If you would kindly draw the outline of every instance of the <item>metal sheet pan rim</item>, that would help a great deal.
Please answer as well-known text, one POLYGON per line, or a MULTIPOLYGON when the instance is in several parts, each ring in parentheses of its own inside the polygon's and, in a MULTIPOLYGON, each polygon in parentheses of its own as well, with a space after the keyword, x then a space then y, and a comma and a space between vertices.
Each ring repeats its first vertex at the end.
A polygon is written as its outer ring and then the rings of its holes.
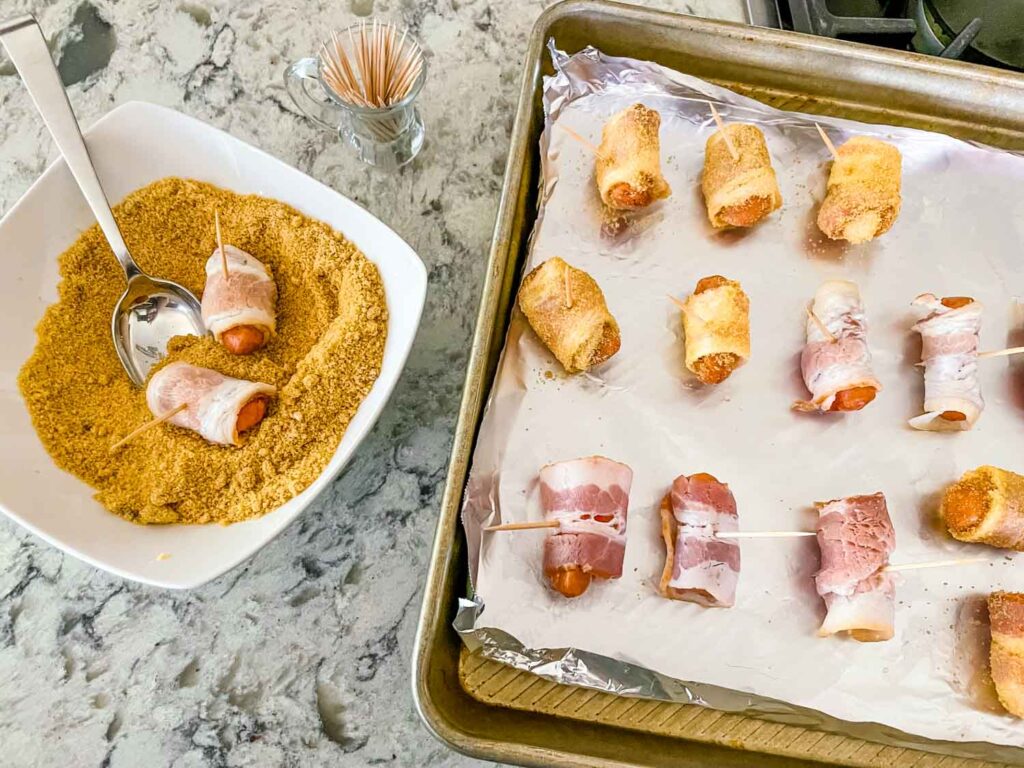
POLYGON ((495 315, 501 302, 502 277, 518 253, 509 250, 507 241, 520 197, 533 137, 530 128, 544 44, 552 25, 579 15, 596 14, 624 17, 635 23, 664 25, 676 31, 778 44, 813 56, 837 56, 897 67, 906 72, 939 78, 968 79, 1007 91, 1002 96, 1013 99, 1013 136, 1020 136, 1024 120, 1024 78, 978 65, 941 60, 913 54, 875 49, 858 44, 724 22, 697 19, 600 0, 566 0, 547 9, 536 21, 525 53, 519 101, 513 126, 505 177, 493 237, 451 457, 415 641, 412 668, 412 684, 415 706, 426 726, 440 740, 459 752, 486 759, 536 765, 586 765, 623 766, 637 763, 589 758, 583 763, 571 752, 533 747, 527 749, 512 742, 484 738, 455 728, 437 707, 427 681, 427 671, 432 654, 439 645, 459 642, 448 620, 453 607, 441 599, 446 587, 456 578, 459 565, 451 558, 451 548, 459 534, 458 514, 468 466, 468 460, 483 409, 485 382, 480 380, 487 368, 492 341, 502 320, 495 315))

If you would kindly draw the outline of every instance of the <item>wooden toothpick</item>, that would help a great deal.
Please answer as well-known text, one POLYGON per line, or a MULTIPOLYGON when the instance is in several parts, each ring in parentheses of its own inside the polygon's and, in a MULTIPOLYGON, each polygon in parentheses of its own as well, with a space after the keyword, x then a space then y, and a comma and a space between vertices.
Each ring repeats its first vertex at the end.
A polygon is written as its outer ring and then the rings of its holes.
POLYGON ((571 284, 571 269, 567 264, 564 274, 564 306, 566 310, 572 308, 574 302, 573 299, 571 284))
POLYGON ((812 537, 817 535, 816 532, 804 531, 743 531, 725 532, 719 531, 714 534, 716 538, 726 539, 743 538, 785 538, 812 537))
POLYGON ((882 572, 892 572, 943 567, 961 565, 984 562, 992 562, 992 558, 984 557, 974 557, 970 558, 963 558, 916 563, 893 565, 889 565, 882 569, 882 572))
POLYGON ((673 302, 680 310, 685 311, 686 309, 686 303, 682 300, 672 295, 668 295, 669 300, 673 302))
MULTIPOLYGON (((998 350, 991 350, 977 353, 977 359, 983 359, 994 358, 1004 356, 1010 356, 1024 353, 1024 347, 1019 346, 998 350)), ((925 367, 927 362, 921 361, 913 364, 918 367, 925 367)))
POLYGON ((978 353, 977 358, 982 359, 1004 356, 1009 356, 1024 353, 1024 346, 1019 346, 998 350, 987 351, 978 353))
POLYGON ((187 408, 187 403, 183 403, 164 415, 143 424, 115 443, 110 448, 110 453, 114 453, 121 447, 141 434, 158 425, 166 421, 187 408))
POLYGON ((725 130, 725 126, 723 121, 714 104, 709 101, 708 103, 714 120, 731 155, 734 161, 739 161, 739 154, 736 148, 728 134, 725 130))
POLYGON ((817 327, 832 343, 836 343, 838 341, 837 337, 833 334, 819 317, 813 311, 810 305, 805 307, 807 315, 817 327))
POLYGON ((215 209, 215 226, 217 245, 221 258, 223 273, 226 280, 229 276, 228 264, 226 254, 223 246, 221 229, 219 215, 219 211, 215 209))
MULTIPOLYGON (((344 45, 337 31, 332 31, 330 37, 320 49, 321 65, 325 83, 342 99, 357 106, 373 108, 387 108, 406 98, 421 75, 423 67, 422 49, 404 30, 399 37, 397 27, 392 23, 383 23, 375 20, 369 24, 364 21, 347 29, 348 46, 344 45)), ((380 118, 374 129, 382 139, 392 138, 398 127, 386 118, 380 118)))
POLYGON ((593 152, 596 156, 603 159, 604 156, 600 149, 591 142, 572 129, 560 123, 556 123, 556 126, 565 132, 571 137, 593 152))
POLYGON ((512 523, 500 525, 485 527, 484 531, 508 531, 553 528, 561 527, 559 521, 533 521, 535 522, 512 523))
POLYGON ((815 126, 824 143, 830 152, 834 160, 838 160, 838 153, 834 145, 828 136, 819 124, 815 122, 815 126))

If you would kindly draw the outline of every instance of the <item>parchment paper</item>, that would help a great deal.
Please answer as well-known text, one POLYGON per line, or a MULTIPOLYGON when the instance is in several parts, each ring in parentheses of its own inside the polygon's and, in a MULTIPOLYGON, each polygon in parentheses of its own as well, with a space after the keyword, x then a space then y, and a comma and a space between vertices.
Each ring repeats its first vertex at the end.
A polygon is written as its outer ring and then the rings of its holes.
MULTIPOLYGON (((663 680, 693 681, 745 694, 725 708, 770 698, 852 723, 875 723, 929 739, 1024 746, 1024 723, 1000 710, 988 679, 984 596, 993 589, 1024 590, 1024 572, 1006 552, 953 541, 935 520, 940 491, 969 468, 988 463, 1024 472, 1024 369, 1018 357, 980 362, 985 411, 972 432, 942 434, 913 431, 905 422, 922 411, 923 384, 910 301, 921 292, 973 296, 987 307, 980 341, 984 350, 1024 343, 1016 294, 1024 284, 1024 158, 927 132, 783 112, 654 64, 605 56, 591 48, 568 58, 552 49, 559 74, 546 80, 542 205, 526 270, 556 254, 595 277, 622 329, 622 350, 592 374, 568 377, 515 310, 475 455, 463 513, 477 604, 463 606, 461 629, 496 629, 476 635, 526 668, 580 654, 608 662, 598 675, 561 673, 549 663, 543 671, 555 679, 616 690, 616 675, 639 667, 663 680), (814 538, 741 540, 742 568, 735 608, 717 609, 664 599, 656 590, 665 557, 657 505, 676 475, 707 471, 732 487, 743 530, 814 530, 813 501, 883 490, 898 537, 893 564, 984 554, 992 563, 908 572, 897 576, 897 626, 894 640, 872 644, 815 636, 825 609, 812 584, 819 553, 814 538), (480 525, 543 519, 535 474, 545 463, 596 454, 624 462, 634 468, 623 578, 594 584, 583 597, 569 601, 548 589, 542 571, 543 530, 482 535, 480 525), (875 372, 885 388, 864 411, 845 415, 800 414, 789 405, 806 396, 797 361, 805 339, 805 307, 821 282, 835 277, 856 281, 863 294, 875 372), (852 247, 826 240, 814 223, 825 189, 830 158, 812 122, 820 122, 837 145, 856 133, 877 136, 898 145, 903 157, 903 209, 892 231, 872 243, 852 247), (673 193, 615 240, 603 235, 592 151, 552 124, 566 125, 597 145, 604 121, 637 100, 661 112, 662 167, 673 193), (714 101, 725 121, 755 122, 765 133, 784 200, 783 209, 749 232, 721 233, 710 228, 699 188, 705 142, 714 129, 707 101, 714 101), (700 277, 717 273, 740 281, 751 300, 752 358, 721 386, 704 387, 684 368, 681 315, 665 294, 686 297, 700 277)), ((625 686, 619 692, 715 703, 682 685, 683 695, 625 686)))

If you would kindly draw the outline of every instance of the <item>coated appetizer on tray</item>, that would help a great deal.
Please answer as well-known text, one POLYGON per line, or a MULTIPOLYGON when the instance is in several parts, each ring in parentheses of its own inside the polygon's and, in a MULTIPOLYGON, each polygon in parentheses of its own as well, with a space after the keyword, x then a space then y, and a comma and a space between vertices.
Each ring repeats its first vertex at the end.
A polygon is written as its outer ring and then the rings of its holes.
POLYGON ((1024 410, 1013 398, 1016 350, 998 345, 1013 334, 1014 284, 1024 284, 1016 247, 1024 226, 1016 221, 983 260, 961 258, 973 241, 960 220, 985 200, 1010 200, 1024 180, 1024 159, 923 131, 783 113, 692 77, 589 50, 571 57, 553 50, 557 74, 546 82, 541 166, 546 186, 493 394, 480 430, 462 514, 470 546, 475 619, 466 635, 513 637, 524 659, 549 658, 555 648, 573 648, 607 657, 606 684, 615 686, 622 662, 693 686, 709 706, 735 707, 723 689, 824 719, 880 723, 914 737, 1024 746, 1010 722, 1020 712, 1015 637, 1020 633, 1012 595, 1024 592, 1024 576, 1010 566, 1024 520, 1015 474, 989 464, 1023 468, 1012 448, 1024 427, 1024 410), (976 709, 952 660, 961 636, 952 617, 977 593, 993 596, 991 675, 1006 713, 976 709), (608 239, 596 225, 610 209, 627 209, 637 226, 627 238, 608 239), (711 643, 718 659, 745 658, 741 668, 705 657, 711 643), (929 694, 936 684, 957 693, 939 700, 929 694))

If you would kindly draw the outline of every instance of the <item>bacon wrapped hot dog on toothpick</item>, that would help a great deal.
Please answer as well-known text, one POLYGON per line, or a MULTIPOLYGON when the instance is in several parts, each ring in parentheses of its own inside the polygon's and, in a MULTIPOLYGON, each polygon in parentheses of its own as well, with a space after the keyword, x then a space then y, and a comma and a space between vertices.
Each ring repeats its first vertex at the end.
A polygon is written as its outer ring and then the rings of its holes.
POLYGON ((728 487, 709 474, 699 473, 694 475, 677 477, 661 506, 662 532, 667 554, 659 589, 668 598, 693 602, 710 607, 731 607, 734 603, 740 567, 740 551, 737 541, 717 538, 719 533, 738 531, 737 503, 728 487))
POLYGON ((922 362, 924 366, 925 393, 924 404, 925 413, 910 420, 909 424, 916 429, 935 431, 968 430, 975 424, 984 407, 978 377, 978 348, 983 306, 969 297, 948 297, 940 299, 932 294, 922 294, 912 302, 925 316, 912 327, 922 336, 922 362))
POLYGON ((1024 593, 993 592, 988 599, 988 604, 991 632, 990 659, 991 674, 1000 702, 1012 714, 1018 717, 1024 717, 1024 593))
POLYGON ((234 354, 248 354, 264 346, 276 330, 276 309, 277 291, 276 284, 265 266, 252 255, 231 245, 219 245, 206 263, 206 282, 201 302, 202 316, 205 326, 228 351, 234 354))
POLYGON ((854 639, 864 642, 888 640, 893 636, 895 588, 891 577, 886 571, 889 556, 895 547, 895 535, 883 493, 855 496, 816 504, 819 514, 817 537, 821 552, 821 567, 815 578, 816 589, 826 604, 827 613, 819 631, 821 637, 847 631, 854 639))
POLYGON ((541 501, 546 521, 559 524, 545 540, 543 562, 544 571, 553 589, 568 597, 577 597, 587 590, 593 578, 616 579, 621 576, 626 543, 626 528, 629 496, 633 472, 628 466, 599 456, 548 464, 539 473, 541 501))
POLYGON ((710 222, 716 228, 753 226, 782 205, 781 194, 762 131, 753 124, 733 123, 721 127, 707 139, 702 180, 702 189, 710 222))
POLYGON ((604 126, 596 163, 596 179, 601 198, 606 206, 619 210, 630 210, 643 208, 670 195, 671 190, 660 169, 660 145, 659 134, 661 119, 657 111, 638 103, 614 115, 604 126))
POLYGON ((823 137, 835 156, 829 177, 826 197, 822 204, 817 218, 818 226, 825 235, 834 240, 845 240, 853 244, 866 242, 889 231, 901 208, 901 155, 896 147, 883 141, 865 136, 857 136, 835 149, 822 131, 823 137))
POLYGON ((806 411, 857 411, 872 401, 881 387, 871 368, 871 355, 867 344, 865 316, 858 289, 854 283, 846 281, 828 281, 820 287, 808 312, 806 328, 807 342, 801 357, 801 369, 804 381, 812 396, 810 400, 794 403, 794 409, 806 411))
POLYGON ((594 279, 584 271, 574 268, 557 256, 540 264, 524 278, 518 294, 518 303, 534 331, 569 373, 584 371, 607 360, 619 350, 620 342, 619 327, 608 309, 602 292, 594 279))
POLYGON ((961 541, 986 544, 996 547, 1024 551, 1024 476, 993 466, 985 465, 967 472, 955 483, 949 486, 944 493, 940 508, 940 514, 952 536, 961 541))
POLYGON ((181 362, 173 362, 158 370, 149 381, 146 392, 147 404, 155 416, 174 413, 167 422, 194 431, 210 442, 226 445, 239 445, 241 434, 257 425, 265 417, 270 400, 276 396, 276 388, 268 384, 231 378, 212 370, 181 362))
POLYGON ((750 335, 749 300, 738 282, 715 275, 700 279, 693 292, 684 302, 678 303, 682 311, 685 340, 685 365, 705 384, 716 384, 725 380, 737 368, 744 364, 750 357, 750 335))

